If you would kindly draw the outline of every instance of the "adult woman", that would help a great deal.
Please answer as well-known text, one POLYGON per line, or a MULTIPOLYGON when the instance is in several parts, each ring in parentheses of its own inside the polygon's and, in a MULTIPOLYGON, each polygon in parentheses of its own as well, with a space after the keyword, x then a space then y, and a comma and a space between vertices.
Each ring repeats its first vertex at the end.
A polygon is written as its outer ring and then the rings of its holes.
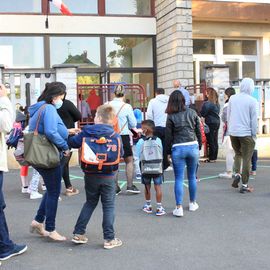
POLYGON ((176 207, 172 214, 179 217, 183 215, 183 209, 182 205, 183 197, 183 189, 184 171, 186 165, 189 184, 189 194, 190 196, 189 211, 196 211, 199 207, 196 201, 196 172, 199 156, 199 150, 201 146, 200 120, 195 111, 185 106, 185 99, 183 95, 180 91, 176 90, 170 95, 166 112, 168 114, 167 118, 166 127, 165 138, 167 154, 171 156, 175 177, 175 182, 174 191, 175 191, 176 207))
POLYGON ((222 178, 232 178, 233 165, 234 159, 234 151, 232 147, 230 137, 228 133, 227 119, 227 115, 228 103, 231 96, 236 94, 235 89, 231 87, 230 87, 225 90, 225 95, 227 96, 227 100, 225 102, 222 113, 222 120, 224 124, 223 127, 223 143, 225 151, 226 157, 226 172, 219 174, 219 177, 222 178))
MULTIPOLYGON (((68 135, 68 131, 57 112, 57 109, 62 106, 64 96, 66 92, 66 86, 60 82, 46 83, 46 88, 38 99, 38 102, 29 108, 30 117, 29 126, 29 130, 31 131, 35 130, 39 116, 39 113, 41 115, 38 126, 38 132, 41 134, 45 134, 50 141, 57 146, 60 155, 68 156, 70 153, 67 141, 68 135)), ((37 214, 31 224, 31 231, 34 232, 34 231, 43 236, 47 236, 56 241, 63 241, 67 239, 55 230, 55 221, 58 203, 61 187, 62 172, 60 164, 56 168, 46 169, 34 167, 43 178, 47 189, 40 204, 37 214), (43 223, 45 220, 45 230, 43 223)))
POLYGON ((213 88, 207 88, 206 93, 208 99, 203 105, 201 111, 201 116, 205 118, 205 122, 209 127, 209 133, 206 134, 207 142, 209 150, 208 153, 208 159, 204 162, 216 162, 217 157, 218 153, 218 132, 220 124, 220 119, 219 115, 220 111, 220 106, 218 100, 218 95, 215 89, 213 88))

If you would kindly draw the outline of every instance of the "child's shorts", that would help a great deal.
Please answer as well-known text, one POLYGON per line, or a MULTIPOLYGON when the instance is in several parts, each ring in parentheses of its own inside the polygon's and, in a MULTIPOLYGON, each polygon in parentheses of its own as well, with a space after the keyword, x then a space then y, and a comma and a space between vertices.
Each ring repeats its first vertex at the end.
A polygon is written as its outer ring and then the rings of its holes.
POLYGON ((163 181, 163 175, 153 176, 155 177, 151 176, 148 176, 142 175, 142 184, 146 185, 150 185, 152 180, 153 180, 155 186, 156 185, 161 185, 163 181))

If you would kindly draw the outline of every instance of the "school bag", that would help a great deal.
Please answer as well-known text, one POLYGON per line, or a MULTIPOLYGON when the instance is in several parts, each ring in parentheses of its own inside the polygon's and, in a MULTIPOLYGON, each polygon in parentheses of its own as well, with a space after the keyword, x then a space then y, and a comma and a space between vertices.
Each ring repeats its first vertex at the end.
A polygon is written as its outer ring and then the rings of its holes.
POLYGON ((127 122, 123 125, 121 129, 120 130, 118 117, 121 111, 125 105, 125 102, 120 108, 116 115, 115 116, 113 120, 113 128, 115 132, 116 133, 120 134, 122 130, 123 130, 127 123, 127 122))
POLYGON ((120 160, 121 154, 121 140, 119 136, 116 136, 115 131, 113 134, 105 136, 99 137, 91 136, 93 137, 84 137, 83 139, 81 151, 81 167, 84 172, 88 174, 108 174, 117 171, 120 160))
POLYGON ((161 146, 156 141, 157 137, 153 136, 155 137, 146 138, 142 139, 144 140, 141 151, 140 157, 141 167, 141 171, 142 175, 161 175, 163 172, 163 151, 161 146))

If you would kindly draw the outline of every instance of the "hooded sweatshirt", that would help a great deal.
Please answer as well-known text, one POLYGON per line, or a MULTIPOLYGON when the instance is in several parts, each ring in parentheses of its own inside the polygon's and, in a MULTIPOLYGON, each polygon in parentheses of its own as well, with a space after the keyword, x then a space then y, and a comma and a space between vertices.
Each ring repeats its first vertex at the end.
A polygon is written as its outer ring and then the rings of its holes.
POLYGON ((252 79, 248 78, 244 78, 240 85, 240 93, 235 95, 231 96, 228 106, 227 115, 228 127, 228 131, 229 135, 239 137, 251 136, 255 137, 257 132, 257 119, 258 117, 256 108, 257 104, 257 100, 250 95, 254 89, 254 83, 252 79))
POLYGON ((167 114, 165 113, 165 109, 166 110, 169 98, 167 95, 163 94, 159 94, 153 99, 151 99, 148 105, 146 117, 148 118, 146 119, 153 120, 154 122, 156 127, 164 127, 166 126, 167 114))
MULTIPOLYGON (((54 144, 61 150, 68 150, 69 148, 67 142, 68 135, 68 131, 60 117, 57 112, 56 108, 51 104, 47 104, 47 106, 43 109, 39 123, 38 128, 38 133, 46 135, 47 139, 54 144)), ((29 122, 29 131, 34 131, 36 127, 39 113, 38 111, 41 106, 45 104, 45 101, 40 101, 30 107, 29 108, 30 119, 29 122)))

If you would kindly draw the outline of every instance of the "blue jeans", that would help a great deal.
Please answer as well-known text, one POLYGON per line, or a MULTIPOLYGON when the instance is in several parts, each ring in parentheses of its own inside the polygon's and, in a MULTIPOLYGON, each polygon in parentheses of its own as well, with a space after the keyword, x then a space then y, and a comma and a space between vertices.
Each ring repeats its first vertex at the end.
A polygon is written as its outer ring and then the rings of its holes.
POLYGON ((6 221, 4 210, 6 206, 2 189, 3 185, 3 173, 4 172, 0 171, 0 255, 3 255, 11 251, 14 247, 14 243, 10 240, 9 235, 8 227, 6 221))
POLYGON ((105 240, 110 240, 114 239, 114 227, 113 227, 115 215, 115 176, 106 177, 99 175, 92 175, 86 174, 84 178, 85 179, 85 183, 86 201, 81 211, 78 219, 73 233, 82 235, 85 234, 86 228, 91 216, 97 205, 100 197, 101 197, 102 206, 103 210, 103 221, 102 225, 103 229, 103 235, 105 240))
POLYGON ((184 176, 185 164, 187 167, 187 173, 189 184, 189 189, 190 201, 193 202, 196 200, 196 191, 197 187, 196 180, 196 171, 198 163, 199 155, 199 149, 197 144, 192 145, 186 145, 176 146, 172 148, 172 159, 175 177, 175 184, 174 189, 175 193, 176 205, 182 205, 183 199, 184 190, 183 186, 184 176))
POLYGON ((58 199, 60 194, 61 188, 61 186, 62 172, 60 164, 58 167, 50 169, 35 168, 43 178, 47 190, 43 197, 36 215, 35 220, 40 223, 43 223, 45 219, 45 229, 49 232, 51 232, 55 230, 55 220, 57 211, 58 203, 58 199))

